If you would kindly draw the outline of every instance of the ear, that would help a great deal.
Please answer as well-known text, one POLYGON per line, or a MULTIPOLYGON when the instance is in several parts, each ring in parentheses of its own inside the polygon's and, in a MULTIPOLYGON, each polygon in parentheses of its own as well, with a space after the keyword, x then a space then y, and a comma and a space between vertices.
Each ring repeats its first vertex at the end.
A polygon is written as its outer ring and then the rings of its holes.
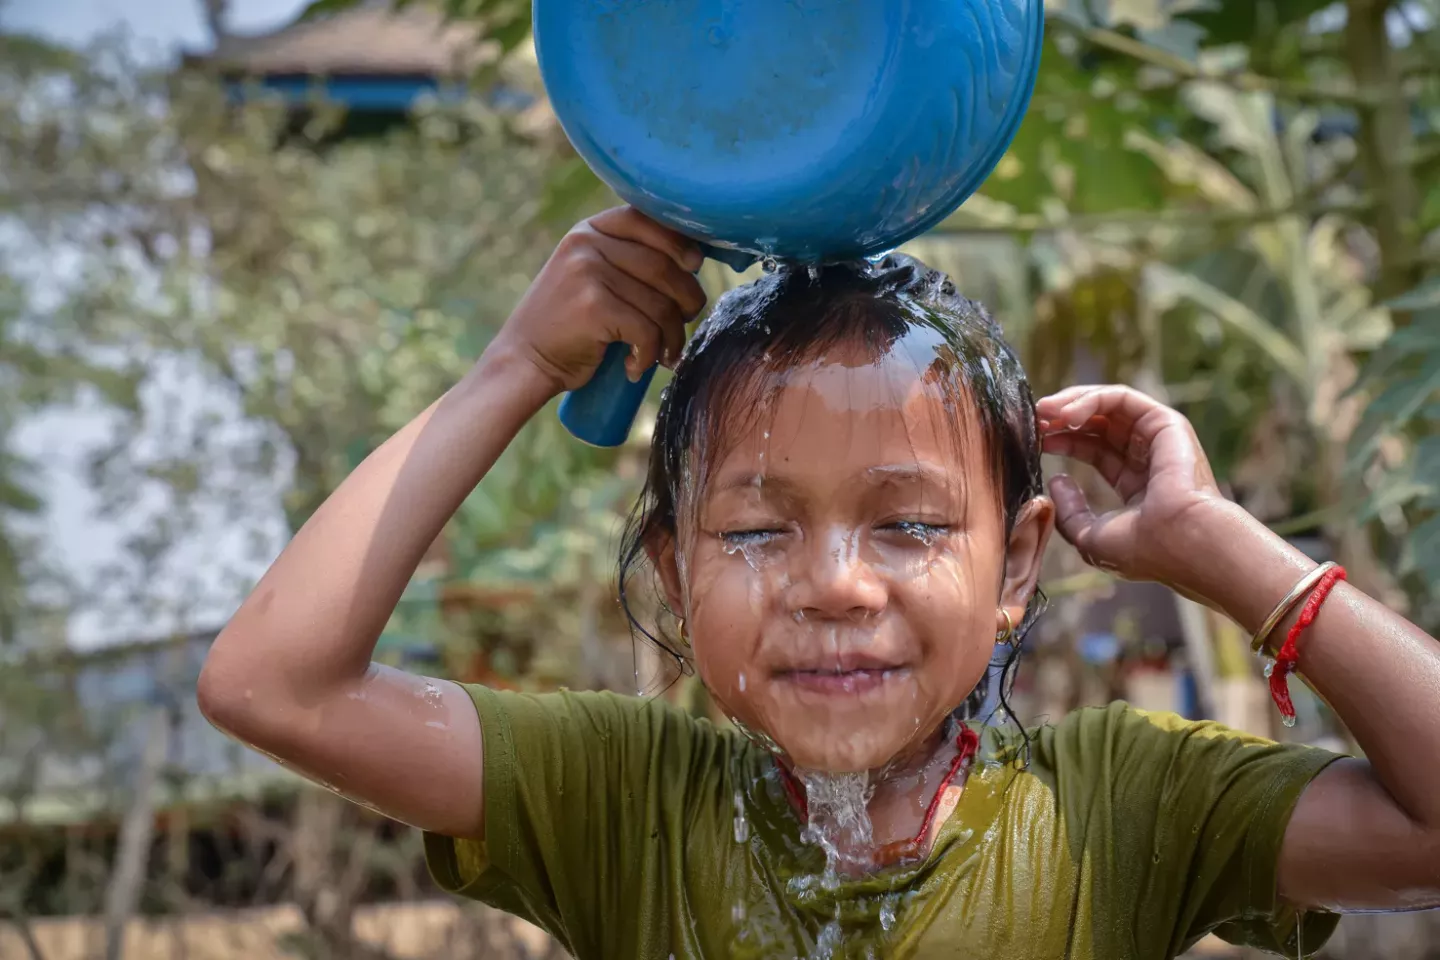
POLYGON ((656 527, 644 537, 644 546, 648 557, 660 580, 668 607, 678 616, 682 617, 686 615, 683 606, 683 593, 676 555, 676 539, 673 533, 662 528, 656 527))
POLYGON ((1027 606, 1036 589, 1045 550, 1054 527, 1055 511, 1053 502, 1047 497, 1040 496, 1033 499, 1023 506, 1015 523, 1007 545, 1004 570, 997 613, 997 636, 1007 628, 1002 611, 1008 611, 1012 623, 1017 626, 1023 621, 1027 606))

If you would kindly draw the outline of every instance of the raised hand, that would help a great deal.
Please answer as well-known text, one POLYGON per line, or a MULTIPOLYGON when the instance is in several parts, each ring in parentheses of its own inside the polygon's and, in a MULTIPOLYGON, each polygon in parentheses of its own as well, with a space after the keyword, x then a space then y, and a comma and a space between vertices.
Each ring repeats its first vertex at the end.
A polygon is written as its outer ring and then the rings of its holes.
POLYGON ((1132 580, 1156 580, 1184 590, 1206 537, 1214 531, 1217 508, 1224 513, 1237 509, 1220 494, 1207 458, 1189 421, 1181 414, 1133 388, 1113 385, 1072 387, 1037 402, 1043 451, 1079 460, 1095 467, 1125 502, 1121 508, 1096 515, 1075 480, 1064 474, 1054 477, 1049 486, 1057 511, 1057 528, 1088 563, 1132 580))
POLYGON ((610 343, 620 341, 632 346, 626 369, 633 381, 656 362, 668 365, 678 360, 684 343, 685 324, 704 307, 706 296, 693 273, 704 261, 695 242, 659 224, 628 206, 605 211, 581 223, 566 234, 495 340, 530 360, 549 380, 554 393, 575 389, 589 380, 610 343))

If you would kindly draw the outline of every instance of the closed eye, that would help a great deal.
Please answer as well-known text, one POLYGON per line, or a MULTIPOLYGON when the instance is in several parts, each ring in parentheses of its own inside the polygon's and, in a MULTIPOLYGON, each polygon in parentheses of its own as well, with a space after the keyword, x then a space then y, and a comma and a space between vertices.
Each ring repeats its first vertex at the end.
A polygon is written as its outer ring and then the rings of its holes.
POLYGON ((772 528, 762 528, 723 532, 719 534, 721 541, 728 547, 738 547, 755 544, 764 544, 783 534, 783 530, 772 528))
POLYGON ((951 531, 951 526, 944 524, 935 524, 918 521, 902 520, 883 525, 882 529, 901 533, 929 546, 951 531))

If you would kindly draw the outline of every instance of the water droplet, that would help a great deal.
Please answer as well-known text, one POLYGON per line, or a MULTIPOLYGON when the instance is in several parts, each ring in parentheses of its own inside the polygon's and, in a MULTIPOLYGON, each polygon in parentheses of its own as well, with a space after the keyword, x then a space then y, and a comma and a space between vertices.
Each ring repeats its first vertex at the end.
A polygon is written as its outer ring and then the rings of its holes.
POLYGON ((749 837, 749 828, 745 810, 743 793, 736 789, 733 799, 735 808, 734 829, 734 836, 736 843, 743 844, 747 842, 749 837))
POLYGON ((811 283, 818 283, 821 277, 822 267, 818 264, 810 264, 807 269, 808 276, 811 283))
POLYGON ((738 680, 738 685, 741 692, 745 691, 747 687, 747 678, 745 672, 740 672, 738 680))
POLYGON ((939 532, 934 527, 927 524, 908 522, 897 523, 898 529, 927 546, 933 546, 939 537, 939 532))
POLYGON ((770 336, 772 332, 770 326, 766 325, 762 327, 763 332, 766 336, 770 336))
POLYGON ((1288 728, 1294 728, 1297 724, 1297 717, 1294 715, 1286 715, 1282 717, 1282 724, 1288 728))
POLYGON ((1263 673, 1266 678, 1270 678, 1273 674, 1276 667, 1276 662, 1272 659, 1268 659, 1265 661, 1263 673))
POLYGON ((747 912, 744 902, 738 901, 732 905, 732 920, 737 924, 742 924, 746 920, 747 912))
POLYGON ((873 844, 873 832, 867 804, 875 792, 867 772, 831 773, 796 769, 796 776, 804 787, 808 817, 802 839, 820 847, 826 858, 826 866, 819 880, 823 889, 833 890, 839 887, 842 867, 868 870, 870 850, 873 844))
POLYGON ((827 924, 822 930, 816 942, 815 949, 809 960, 833 960, 837 956, 836 952, 843 942, 843 932, 837 919, 827 924))
POLYGON ((775 257, 767 256, 762 259, 761 264, 763 272, 770 274, 774 273, 779 266, 775 257))
POLYGON ((889 931, 894 925, 896 921, 896 898, 892 897, 887 897, 882 903, 879 915, 880 924, 884 930, 889 931))

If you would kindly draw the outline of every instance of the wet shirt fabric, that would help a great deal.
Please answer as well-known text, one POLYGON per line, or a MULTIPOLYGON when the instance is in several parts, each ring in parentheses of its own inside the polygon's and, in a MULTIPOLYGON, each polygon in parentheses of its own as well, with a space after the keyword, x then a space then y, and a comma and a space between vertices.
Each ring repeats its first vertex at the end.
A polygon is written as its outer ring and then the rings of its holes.
POLYGON ((1276 872, 1285 825, 1304 787, 1336 755, 1245 736, 1218 725, 1139 711, 1122 704, 1082 710, 1035 732, 1027 763, 1016 735, 985 730, 979 759, 926 860, 861 878, 825 882, 823 853, 800 839, 802 824, 789 805, 772 758, 748 739, 661 702, 601 693, 521 694, 471 687, 485 735, 485 843, 425 835, 426 859, 442 888, 521 916, 551 933, 577 958, 929 958, 986 956, 990 960, 1147 960, 1173 957, 1210 931, 1231 942, 1296 956, 1297 921, 1307 955, 1329 937, 1337 918, 1312 912, 1300 918, 1276 900, 1276 872))

